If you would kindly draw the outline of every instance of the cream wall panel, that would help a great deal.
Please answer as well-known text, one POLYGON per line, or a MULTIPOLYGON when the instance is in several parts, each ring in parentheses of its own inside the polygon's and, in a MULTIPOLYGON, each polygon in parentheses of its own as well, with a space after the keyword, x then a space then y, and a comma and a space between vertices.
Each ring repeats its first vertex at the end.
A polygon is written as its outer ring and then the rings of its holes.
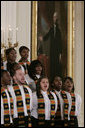
POLYGON ((78 119, 79 119, 79 126, 82 127, 84 126, 84 2, 80 1, 76 1, 75 4, 75 38, 74 53, 74 77, 75 89, 77 93, 81 96, 82 100, 81 114, 80 115, 78 119))
MULTIPOLYGON (((17 26, 19 30, 18 31, 18 35, 17 35, 19 43, 19 47, 23 45, 28 47, 30 50, 31 38, 31 2, 29 1, 18 1, 17 4, 17 26)), ((29 58, 30 60, 30 55, 29 58)), ((19 59, 19 56, 18 57, 19 59)))
MULTIPOLYGON (((19 43, 18 47, 16 48, 17 50, 18 55, 17 58, 17 62, 20 58, 19 53, 18 51, 20 46, 24 45, 28 47, 30 50, 31 40, 31 1, 1 1, 1 25, 3 30, 4 28, 5 33, 4 37, 5 41, 5 45, 8 45, 8 32, 9 24, 12 30, 13 30, 12 37, 12 42, 13 44, 16 43, 17 40, 19 43), (16 34, 16 29, 18 26, 18 30, 16 34)), ((30 59, 30 54, 29 56, 29 61, 30 59)))

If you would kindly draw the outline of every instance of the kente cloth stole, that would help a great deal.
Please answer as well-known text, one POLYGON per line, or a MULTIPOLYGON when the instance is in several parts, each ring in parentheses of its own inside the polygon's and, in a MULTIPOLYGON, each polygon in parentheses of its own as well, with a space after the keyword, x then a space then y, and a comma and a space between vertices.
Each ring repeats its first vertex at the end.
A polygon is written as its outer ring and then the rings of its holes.
POLYGON ((28 91, 26 87, 27 86, 23 86, 25 94, 25 99, 27 108, 28 118, 28 127, 32 127, 31 119, 30 106, 30 96, 28 91))
POLYGON ((64 125, 66 128, 69 124, 68 123, 68 110, 69 104, 67 96, 65 92, 66 91, 61 91, 61 95, 64 101, 64 125))
POLYGON ((10 121, 11 123, 10 118, 10 113, 12 118, 13 116, 13 100, 11 95, 9 91, 8 92, 10 99, 10 111, 9 108, 7 95, 4 88, 1 88, 1 95, 3 99, 4 113, 4 126, 10 126, 10 121))
POLYGON ((23 63, 21 59, 19 62, 19 64, 23 66, 25 71, 25 74, 28 74, 28 70, 30 63, 29 61, 26 62, 26 66, 24 63, 24 61, 23 63))
MULTIPOLYGON (((41 93, 38 97, 38 113, 39 125, 44 125, 45 123, 45 104, 44 99, 42 94, 41 93)), ((48 96, 50 100, 51 106, 51 114, 50 112, 51 117, 51 121, 54 121, 55 115, 55 101, 53 95, 49 92, 48 91, 48 96)), ((55 125, 54 124, 54 122, 51 122, 51 126, 55 125)))
MULTIPOLYGON (((14 84, 13 87, 16 97, 17 103, 17 109, 19 121, 19 125, 23 125, 21 126, 25 125, 25 123, 24 116, 25 118, 24 111, 24 107, 23 103, 22 96, 19 86, 16 84, 14 84)), ((28 126, 31 127, 31 123, 29 122, 31 122, 30 115, 30 96, 28 91, 26 87, 25 88, 25 84, 23 87, 25 95, 26 107, 27 107, 28 117, 28 126)))
POLYGON ((60 100, 55 90, 54 92, 57 98, 58 102, 58 106, 55 118, 58 122, 59 121, 61 120, 61 109, 60 104, 60 100))
POLYGON ((74 93, 70 93, 72 99, 72 103, 70 115, 70 119, 71 121, 70 126, 74 126, 75 124, 74 118, 75 116, 75 94, 74 93))

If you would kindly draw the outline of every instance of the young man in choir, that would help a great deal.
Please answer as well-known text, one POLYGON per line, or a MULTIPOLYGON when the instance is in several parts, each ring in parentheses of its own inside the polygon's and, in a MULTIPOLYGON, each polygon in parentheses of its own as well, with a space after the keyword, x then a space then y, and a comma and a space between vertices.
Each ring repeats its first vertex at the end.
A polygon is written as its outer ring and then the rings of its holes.
POLYGON ((11 83, 11 78, 9 72, 6 70, 1 70, 1 127, 12 127, 13 125, 13 99, 9 91, 8 90, 7 84, 8 85, 12 84, 11 83))
POLYGON ((12 79, 13 77, 13 83, 14 81, 13 85, 8 87, 9 90, 13 98, 14 102, 14 124, 15 126, 24 127, 30 127, 32 126, 31 121, 31 115, 30 115, 32 107, 32 92, 30 88, 26 85, 25 80, 24 73, 21 68, 20 66, 12 66, 11 71, 12 79))
POLYGON ((29 74, 28 73, 30 62, 28 61, 29 53, 29 48, 25 46, 21 46, 19 49, 19 51, 21 58, 19 61, 19 64, 23 66, 25 73, 25 74, 29 74))
POLYGON ((56 76, 53 81, 52 87, 53 89, 53 93, 54 91, 56 95, 58 100, 58 109, 56 113, 55 122, 55 127, 69 127, 70 114, 71 106, 71 97, 69 93, 63 90, 62 89, 62 81, 61 77, 57 76, 56 76))
POLYGON ((7 61, 6 61, 3 63, 4 69, 10 72, 11 67, 14 62, 16 62, 16 60, 17 54, 15 49, 11 47, 11 48, 6 49, 6 53, 5 51, 7 61))
POLYGON ((77 118, 80 113, 81 107, 81 101, 82 103, 80 95, 76 93, 75 92, 73 79, 70 77, 65 77, 64 79, 63 90, 64 90, 70 93, 72 101, 72 104, 70 114, 70 120, 69 127, 78 127, 78 119, 77 118))
POLYGON ((34 127, 54 127, 54 124, 55 114, 57 110, 57 98, 55 94, 49 90, 49 81, 47 77, 41 77, 38 82, 37 85, 37 91, 33 93, 33 108, 31 113, 32 117, 32 123, 34 127))

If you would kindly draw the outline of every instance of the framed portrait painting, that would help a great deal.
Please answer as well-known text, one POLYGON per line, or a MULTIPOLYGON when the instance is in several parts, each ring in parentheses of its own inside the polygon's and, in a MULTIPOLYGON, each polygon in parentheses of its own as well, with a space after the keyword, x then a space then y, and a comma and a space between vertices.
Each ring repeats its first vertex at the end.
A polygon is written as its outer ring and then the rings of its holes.
POLYGON ((36 1, 32 2, 32 46, 32 60, 37 59, 39 59, 43 64, 45 69, 45 73, 52 81, 55 76, 60 76, 62 77, 67 75, 72 76, 73 76, 73 51, 74 39, 73 41, 74 36, 74 32, 73 27, 74 29, 74 19, 73 21, 74 15, 74 5, 72 1, 36 1))

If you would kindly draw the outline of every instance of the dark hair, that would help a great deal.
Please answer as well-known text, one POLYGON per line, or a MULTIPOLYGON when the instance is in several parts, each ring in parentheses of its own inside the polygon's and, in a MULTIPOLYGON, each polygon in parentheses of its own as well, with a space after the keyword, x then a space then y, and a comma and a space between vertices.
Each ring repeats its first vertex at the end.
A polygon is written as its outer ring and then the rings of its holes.
MULTIPOLYGON (((45 78, 49 80, 47 76, 41 76, 43 77, 39 78, 38 82, 36 84, 36 93, 38 97, 40 94, 41 87, 40 84, 41 80, 45 78)), ((47 90, 50 91, 50 89, 47 90)), ((50 87, 49 86, 49 88, 50 88, 50 87)))
POLYGON ((21 67, 18 63, 14 62, 11 67, 10 71, 10 75, 13 77, 18 69, 21 69, 21 67))
POLYGON ((1 69, 1 77, 3 77, 3 74, 9 72, 7 70, 1 69))
MULTIPOLYGON (((64 86, 64 82, 65 83, 67 79, 70 80, 70 81, 73 85, 72 92, 74 92, 75 91, 74 82, 72 78, 68 76, 63 79, 63 84, 64 86)), ((64 89, 64 88, 62 85, 62 89, 64 89)))
POLYGON ((25 46, 21 46, 19 49, 19 51, 20 55, 23 50, 24 49, 25 49, 29 51, 29 48, 25 46))
POLYGON ((30 77, 34 80, 35 80, 36 71, 35 69, 39 64, 42 68, 41 76, 45 75, 44 74, 44 68, 42 64, 39 60, 33 60, 30 65, 29 68, 28 73, 30 77))
POLYGON ((12 50, 17 51, 12 47, 7 49, 6 50, 5 52, 6 56, 9 55, 9 54, 12 50))
POLYGON ((52 81, 51 82, 51 90, 56 89, 54 88, 55 84, 54 86, 54 80, 58 77, 60 77, 62 81, 62 77, 61 77, 57 75, 56 75, 52 81))

